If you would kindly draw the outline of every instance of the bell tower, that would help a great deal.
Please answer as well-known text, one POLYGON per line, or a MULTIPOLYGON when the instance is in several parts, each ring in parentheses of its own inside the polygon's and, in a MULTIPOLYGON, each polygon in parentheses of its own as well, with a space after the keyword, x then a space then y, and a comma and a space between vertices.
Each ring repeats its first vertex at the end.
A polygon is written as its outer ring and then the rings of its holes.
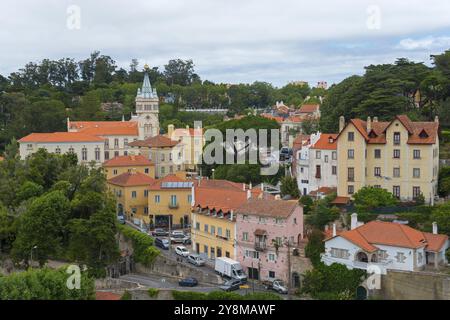
POLYGON ((159 100, 157 94, 156 89, 152 89, 148 73, 149 68, 147 64, 144 67, 144 78, 142 88, 138 88, 136 99, 135 98, 136 106, 136 111, 139 130, 139 139, 141 140, 158 135, 160 130, 159 125, 159 100))

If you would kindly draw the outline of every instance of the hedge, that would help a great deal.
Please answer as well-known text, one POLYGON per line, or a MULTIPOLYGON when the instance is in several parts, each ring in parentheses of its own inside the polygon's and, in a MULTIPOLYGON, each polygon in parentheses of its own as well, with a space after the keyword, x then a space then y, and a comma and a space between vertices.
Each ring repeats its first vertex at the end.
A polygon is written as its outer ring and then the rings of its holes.
POLYGON ((135 261, 141 263, 145 266, 150 266, 154 262, 156 258, 160 253, 158 249, 153 246, 153 239, 147 235, 143 233, 138 231, 131 227, 126 225, 119 225, 118 228, 120 232, 126 238, 132 241, 134 253, 134 257, 135 261))

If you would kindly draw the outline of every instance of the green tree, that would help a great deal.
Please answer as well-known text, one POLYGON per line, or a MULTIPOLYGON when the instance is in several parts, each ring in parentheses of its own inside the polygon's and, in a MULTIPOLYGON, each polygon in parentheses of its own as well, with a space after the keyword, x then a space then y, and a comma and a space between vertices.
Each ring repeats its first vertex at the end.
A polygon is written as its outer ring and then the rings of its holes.
POLYGON ((296 178, 294 178, 290 176, 286 176, 281 179, 281 188, 280 186, 281 195, 284 196, 288 195, 295 199, 298 199, 300 195, 299 192, 296 178))
POLYGON ((368 212, 374 208, 383 207, 393 206, 397 204, 398 200, 393 196, 393 194, 384 189, 370 186, 366 186, 357 191, 354 195, 354 202, 358 212, 368 212))

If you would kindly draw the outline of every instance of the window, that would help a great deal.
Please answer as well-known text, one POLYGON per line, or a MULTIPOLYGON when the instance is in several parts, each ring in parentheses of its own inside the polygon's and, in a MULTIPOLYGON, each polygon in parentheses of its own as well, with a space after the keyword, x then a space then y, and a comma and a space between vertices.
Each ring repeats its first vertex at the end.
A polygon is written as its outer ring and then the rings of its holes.
POLYGON ((348 181, 354 181, 354 168, 352 167, 348 167, 348 181))
POLYGON ((316 171, 315 178, 320 179, 321 177, 321 167, 320 165, 316 165, 316 171))
POLYGON ((87 159, 87 149, 88 148, 84 147, 82 149, 82 160, 86 161, 87 159))
POLYGON ((413 178, 420 178, 420 168, 413 168, 413 178))
POLYGON ((169 166, 169 173, 173 173, 173 166, 171 166, 173 165, 169 166))
POLYGON ((329 156, 327 155, 325 155, 324 158, 324 162, 327 163, 328 163, 329 156))
POLYGON ((27 144, 27 150, 29 150, 33 149, 33 145, 31 144, 27 144))
POLYGON ((248 241, 248 232, 243 232, 242 236, 242 240, 244 241, 248 241))
POLYGON ((331 252, 330 252, 332 257, 337 258, 344 259, 348 259, 349 255, 348 250, 344 249, 335 248, 331 248, 331 252))
POLYGON ((124 147, 128 147, 128 139, 126 138, 124 138, 124 147))
POLYGON ((397 252, 396 258, 395 256, 397 262, 401 263, 405 263, 404 262, 406 259, 405 255, 403 255, 405 254, 401 252, 397 252))
POLYGON ((354 159, 354 149, 348 149, 348 159, 354 159))
POLYGON ((156 203, 160 203, 160 195, 155 195, 154 198, 154 202, 156 203))
POLYGON ((171 195, 170 200, 170 205, 173 206, 177 206, 177 196, 175 195, 171 195))
POLYGON ((211 235, 215 235, 215 226, 211 226, 210 231, 211 235))
POLYGON ((226 238, 229 239, 231 238, 231 231, 228 229, 226 229, 226 238))
POLYGON ((337 160, 337 153, 338 152, 334 151, 332 153, 332 160, 337 160))
POLYGON ((348 185, 348 194, 350 195, 354 194, 354 186, 352 185, 348 185))
POLYGON ((276 218, 275 221, 276 224, 281 224, 285 221, 281 218, 276 218))
POLYGON ((348 141, 354 141, 354 132, 348 132, 348 141))
POLYGON ((379 177, 381 176, 381 167, 374 167, 374 176, 379 177))
POLYGON ((381 187, 381 185, 374 185, 374 188, 380 189, 381 187))
POLYGON ((172 154, 170 151, 169 156, 169 161, 172 161, 172 154))
POLYGON ((115 157, 118 157, 119 155, 119 151, 115 151, 114 154, 115 157))
POLYGON ((421 264, 422 264, 423 260, 423 256, 422 252, 419 252, 418 255, 418 263, 421 264))
POLYGON ((200 230, 200 223, 198 222, 196 222, 195 230, 196 228, 196 230, 200 230))
POLYGON ((397 178, 400 177, 400 169, 398 166, 397 168, 393 168, 393 177, 397 178))
POLYGON ((207 225, 209 224, 205 224, 204 227, 204 232, 207 233, 208 233, 209 226, 207 225))
POLYGON ((420 187, 416 186, 414 186, 413 189, 413 198, 414 200, 418 198, 421 194, 421 192, 420 187))
POLYGON ((222 228, 220 227, 219 226, 217 232, 218 236, 222 236, 222 228))
POLYGON ((120 139, 116 138, 114 140, 114 146, 115 148, 119 147, 119 140, 120 139))
POLYGON ((105 142, 105 149, 109 148, 109 139, 106 139, 105 142))
POLYGON ((269 278, 274 279, 275 277, 275 272, 273 271, 269 271, 269 278))
POLYGON ((149 209, 148 211, 148 207, 144 207, 144 214, 147 215, 148 215, 149 209))
POLYGON ((56 154, 61 154, 61 150, 58 146, 55 151, 56 154))
POLYGON ((332 166, 332 175, 337 175, 337 166, 332 166))
POLYGON ((149 174, 149 168, 145 168, 144 172, 147 174, 149 174))
POLYGON ((165 161, 165 157, 164 153, 161 153, 160 159, 162 162, 165 161))
POLYGON ((187 200, 190 205, 192 201, 192 196, 190 193, 187 197, 187 200))
POLYGON ((316 159, 321 159, 321 151, 316 151, 316 159))
POLYGON ((400 132, 394 132, 393 141, 394 139, 394 145, 399 145, 400 143, 401 137, 400 132))
POLYGON ((126 156, 128 155, 128 151, 124 151, 123 155, 124 153, 124 156, 126 156))
POLYGON ((399 159, 400 157, 400 149, 394 149, 393 152, 393 158, 399 159))
POLYGON ((105 151, 105 155, 104 156, 105 160, 109 160, 109 151, 105 151))
POLYGON ((375 149, 374 152, 374 157, 377 158, 381 158, 381 149, 375 149))
POLYGON ((282 241, 281 237, 276 237, 275 240, 276 244, 280 246, 282 245, 282 241))
POLYGON ((381 260, 385 260, 390 256, 387 253, 387 251, 383 250, 379 250, 378 254, 378 258, 381 260))
POLYGON ((137 192, 136 191, 132 191, 131 196, 133 197, 131 198, 136 198, 137 196, 137 192))
POLYGON ((395 198, 400 199, 400 186, 393 186, 393 193, 394 197, 397 197, 395 198))
POLYGON ((269 253, 268 256, 268 261, 270 262, 274 262, 276 261, 276 257, 275 253, 269 253))
POLYGON ((144 190, 144 197, 148 197, 148 190, 144 190))
POLYGON ((208 246, 206 245, 204 245, 204 254, 205 252, 207 256, 208 254, 208 246))
POLYGON ((69 153, 73 154, 74 152, 74 148, 72 147, 71 146, 68 150, 69 153))
POLYGON ((165 167, 161 167, 161 175, 164 175, 165 173, 165 167))
POLYGON ((265 218, 260 216, 259 219, 259 223, 265 223, 266 222, 265 218))
POLYGON ((95 149, 95 160, 98 161, 100 160, 100 149, 101 148, 97 147, 95 149))
POLYGON ((415 150, 417 149, 413 150, 413 158, 416 159, 420 159, 421 157, 420 150, 415 150))

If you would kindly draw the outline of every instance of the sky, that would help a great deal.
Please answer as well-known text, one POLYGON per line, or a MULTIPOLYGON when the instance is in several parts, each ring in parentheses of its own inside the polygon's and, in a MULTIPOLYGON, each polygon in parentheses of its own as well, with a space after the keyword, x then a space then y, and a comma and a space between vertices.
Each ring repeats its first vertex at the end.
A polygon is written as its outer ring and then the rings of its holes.
POLYGON ((37 62, 45 58, 55 59, 70 57, 79 60, 86 58, 91 52, 98 50, 114 59, 118 66, 128 69, 131 59, 138 58, 142 67, 145 63, 162 68, 167 61, 174 58, 191 59, 195 62, 195 69, 202 79, 225 83, 250 83, 254 81, 266 81, 280 87, 291 81, 307 81, 313 86, 319 81, 326 81, 330 84, 338 82, 351 75, 364 73, 364 67, 371 64, 391 63, 401 57, 430 65, 430 55, 441 53, 450 48, 450 0, 317 0, 313 1, 293 0, 108 0, 2 0, 0 12, 0 74, 6 75, 22 67, 29 61, 37 62))

